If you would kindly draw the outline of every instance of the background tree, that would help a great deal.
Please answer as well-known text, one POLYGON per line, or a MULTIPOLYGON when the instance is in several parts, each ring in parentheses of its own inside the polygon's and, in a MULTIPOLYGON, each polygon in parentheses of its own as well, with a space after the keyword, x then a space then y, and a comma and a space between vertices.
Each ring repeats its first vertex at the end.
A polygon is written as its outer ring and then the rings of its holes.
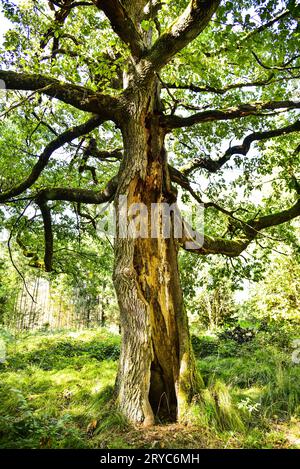
MULTIPOLYGON (((118 309, 110 273, 113 263, 112 248, 107 241, 89 237, 87 227, 82 227, 80 239, 72 239, 69 233, 60 226, 68 240, 67 244, 57 239, 55 247, 58 258, 57 270, 50 275, 41 269, 33 269, 32 265, 40 264, 39 253, 28 250, 28 244, 32 246, 32 234, 22 227, 22 237, 17 242, 9 240, 9 249, 7 249, 7 232, 4 232, 0 241, 0 321, 4 326, 18 331, 45 328, 53 329, 62 328, 86 328, 100 326, 112 327, 117 332, 119 324, 118 309)), ((4 224, 10 228, 13 217, 4 224)), ((34 223, 32 218, 28 217, 27 222, 34 223)))
MULTIPOLYGON (((204 242, 192 251, 200 256, 222 254, 231 258, 241 255, 254 240, 261 244, 276 239, 276 227, 293 221, 300 213, 298 178, 299 152, 296 135, 300 128, 295 111, 300 105, 296 92, 299 64, 297 40, 299 8, 294 1, 224 2, 209 0, 151 2, 126 0, 79 2, 69 0, 37 2, 33 0, 15 4, 3 1, 3 10, 15 26, 7 33, 3 48, 0 78, 5 82, 8 97, 1 113, 11 124, 1 122, 1 201, 19 222, 30 206, 37 211, 36 223, 44 226, 45 259, 35 258, 35 266, 55 271, 60 257, 54 251, 54 238, 59 236, 61 224, 68 225, 70 236, 74 234, 69 212, 71 206, 79 216, 94 222, 95 210, 84 207, 113 201, 118 210, 120 197, 126 194, 128 205, 143 203, 149 210, 153 203, 174 203, 177 199, 176 184, 198 202, 203 201, 207 215, 204 242), (253 194, 260 189, 267 175, 272 176, 273 184, 267 198, 253 204, 253 194), (209 174, 208 183, 203 183, 202 174, 209 174), (23 130, 15 137, 16 126, 23 130)), ((119 304, 123 337, 116 391, 118 404, 127 417, 136 422, 153 423, 155 415, 183 420, 189 402, 199 389, 202 381, 196 373, 181 290, 177 258, 178 249, 191 240, 191 229, 184 223, 184 232, 181 239, 163 237, 159 225, 157 238, 123 238, 118 223, 115 243, 114 282, 119 304)), ((41 232, 32 226, 32 244, 39 241, 41 232)))
POLYGON ((274 324, 283 323, 289 323, 293 326, 299 324, 299 316, 300 286, 299 263, 295 257, 281 257, 277 255, 273 260, 269 268, 266 269, 266 276, 258 285, 253 288, 250 299, 246 304, 248 311, 252 311, 252 315, 262 318, 274 324))

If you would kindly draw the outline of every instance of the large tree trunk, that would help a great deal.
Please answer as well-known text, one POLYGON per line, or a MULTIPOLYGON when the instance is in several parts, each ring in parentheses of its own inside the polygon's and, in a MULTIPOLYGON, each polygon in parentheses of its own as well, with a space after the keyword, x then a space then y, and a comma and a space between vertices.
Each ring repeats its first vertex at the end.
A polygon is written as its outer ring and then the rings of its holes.
POLYGON ((121 409, 130 420, 150 425, 154 423, 156 418, 162 420, 182 420, 191 397, 198 391, 200 379, 197 375, 190 341, 187 318, 183 303, 177 260, 177 242, 170 229, 170 237, 163 236, 160 227, 156 226, 156 238, 151 237, 150 219, 144 224, 145 219, 134 204, 144 204, 150 214, 151 204, 174 203, 176 198, 171 189, 164 146, 164 131, 159 126, 155 111, 155 99, 141 99, 138 106, 128 111, 128 119, 123 128, 125 156, 116 199, 117 225, 117 233, 115 245, 115 258, 114 279, 121 315, 122 347, 116 387, 118 403, 121 409), (132 237, 130 232, 124 235, 124 220, 119 214, 125 215, 124 194, 127 198, 128 222, 139 230, 142 237, 132 237))

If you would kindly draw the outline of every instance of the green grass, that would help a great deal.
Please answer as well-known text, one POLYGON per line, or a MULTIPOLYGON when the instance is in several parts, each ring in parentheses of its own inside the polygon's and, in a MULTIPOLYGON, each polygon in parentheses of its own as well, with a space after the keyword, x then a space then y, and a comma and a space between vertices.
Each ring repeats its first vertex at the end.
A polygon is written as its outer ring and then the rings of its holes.
POLYGON ((261 338, 257 337, 250 343, 239 345, 229 341, 217 344, 214 338, 204 338, 205 348, 201 347, 201 338, 194 343, 199 369, 206 385, 201 394, 195 398, 190 410, 190 427, 177 425, 161 426, 146 430, 131 426, 110 402, 116 373, 120 339, 104 330, 99 329, 78 332, 62 331, 25 333, 15 336, 1 331, 7 345, 7 361, 0 365, 0 448, 147 448, 158 447, 175 448, 216 447, 249 448, 296 447, 300 441, 298 436, 300 412, 300 365, 292 364, 290 352, 269 343, 261 343, 261 338))
POLYGON ((107 405, 116 374, 116 360, 119 348, 119 338, 111 335, 104 331, 89 331, 78 334, 62 332, 54 334, 24 334, 8 342, 7 363, 0 365, 1 376, 0 393, 1 410, 0 415, 0 448, 38 448, 42 447, 61 448, 77 448, 94 446, 90 437, 92 428, 91 424, 107 405))
MULTIPOLYGON (((222 343, 207 353, 198 360, 198 366, 206 387, 199 399, 199 403, 196 412, 198 421, 215 428, 219 435, 224 439, 229 435, 229 445, 239 444, 238 446, 254 448, 284 447, 289 442, 284 436, 290 427, 291 422, 296 422, 300 429, 300 365, 294 364, 291 359, 292 349, 288 347, 284 349, 268 341, 265 336, 258 336, 250 342, 242 344, 222 343), (278 429, 284 429, 284 434, 278 429)), ((204 344, 214 340, 205 338, 204 344)), ((295 438, 298 442, 300 448, 300 442, 299 438, 295 438)))

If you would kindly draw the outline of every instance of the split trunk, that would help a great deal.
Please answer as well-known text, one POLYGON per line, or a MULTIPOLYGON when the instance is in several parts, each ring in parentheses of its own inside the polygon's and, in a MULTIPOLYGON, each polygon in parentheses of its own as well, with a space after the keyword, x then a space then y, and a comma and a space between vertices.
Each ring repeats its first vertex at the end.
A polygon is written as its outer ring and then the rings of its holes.
POLYGON ((167 157, 164 145, 165 131, 159 124, 159 113, 157 107, 157 84, 153 84, 153 88, 147 92, 139 93, 136 100, 129 109, 122 126, 124 145, 124 159, 115 202, 117 217, 117 234, 115 244, 114 282, 119 303, 122 338, 122 347, 116 386, 117 398, 120 408, 131 421, 150 425, 157 421, 167 421, 183 420, 188 405, 192 397, 198 391, 200 379, 197 375, 190 341, 187 317, 183 302, 178 265, 178 244, 172 228, 174 221, 172 213, 168 220, 163 220, 156 216, 162 203, 168 207, 176 202, 176 193, 172 190, 168 170, 167 157), (170 223, 169 229, 165 227, 164 223, 170 223))

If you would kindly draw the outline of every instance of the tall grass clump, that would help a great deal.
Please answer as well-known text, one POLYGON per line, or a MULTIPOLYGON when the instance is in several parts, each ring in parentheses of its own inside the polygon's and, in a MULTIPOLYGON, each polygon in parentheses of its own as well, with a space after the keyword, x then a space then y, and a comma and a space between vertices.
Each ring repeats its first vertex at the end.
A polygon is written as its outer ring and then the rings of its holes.
POLYGON ((262 394, 261 401, 262 408, 266 417, 271 418, 289 419, 294 416, 300 418, 300 373, 299 366, 295 365, 291 365, 286 368, 279 362, 271 379, 264 389, 262 394))
POLYGON ((233 400, 230 387, 220 380, 217 380, 201 392, 198 396, 192 407, 192 413, 196 423, 203 426, 216 429, 218 431, 224 431, 245 432, 245 425, 242 418, 241 412, 236 405, 233 400))

